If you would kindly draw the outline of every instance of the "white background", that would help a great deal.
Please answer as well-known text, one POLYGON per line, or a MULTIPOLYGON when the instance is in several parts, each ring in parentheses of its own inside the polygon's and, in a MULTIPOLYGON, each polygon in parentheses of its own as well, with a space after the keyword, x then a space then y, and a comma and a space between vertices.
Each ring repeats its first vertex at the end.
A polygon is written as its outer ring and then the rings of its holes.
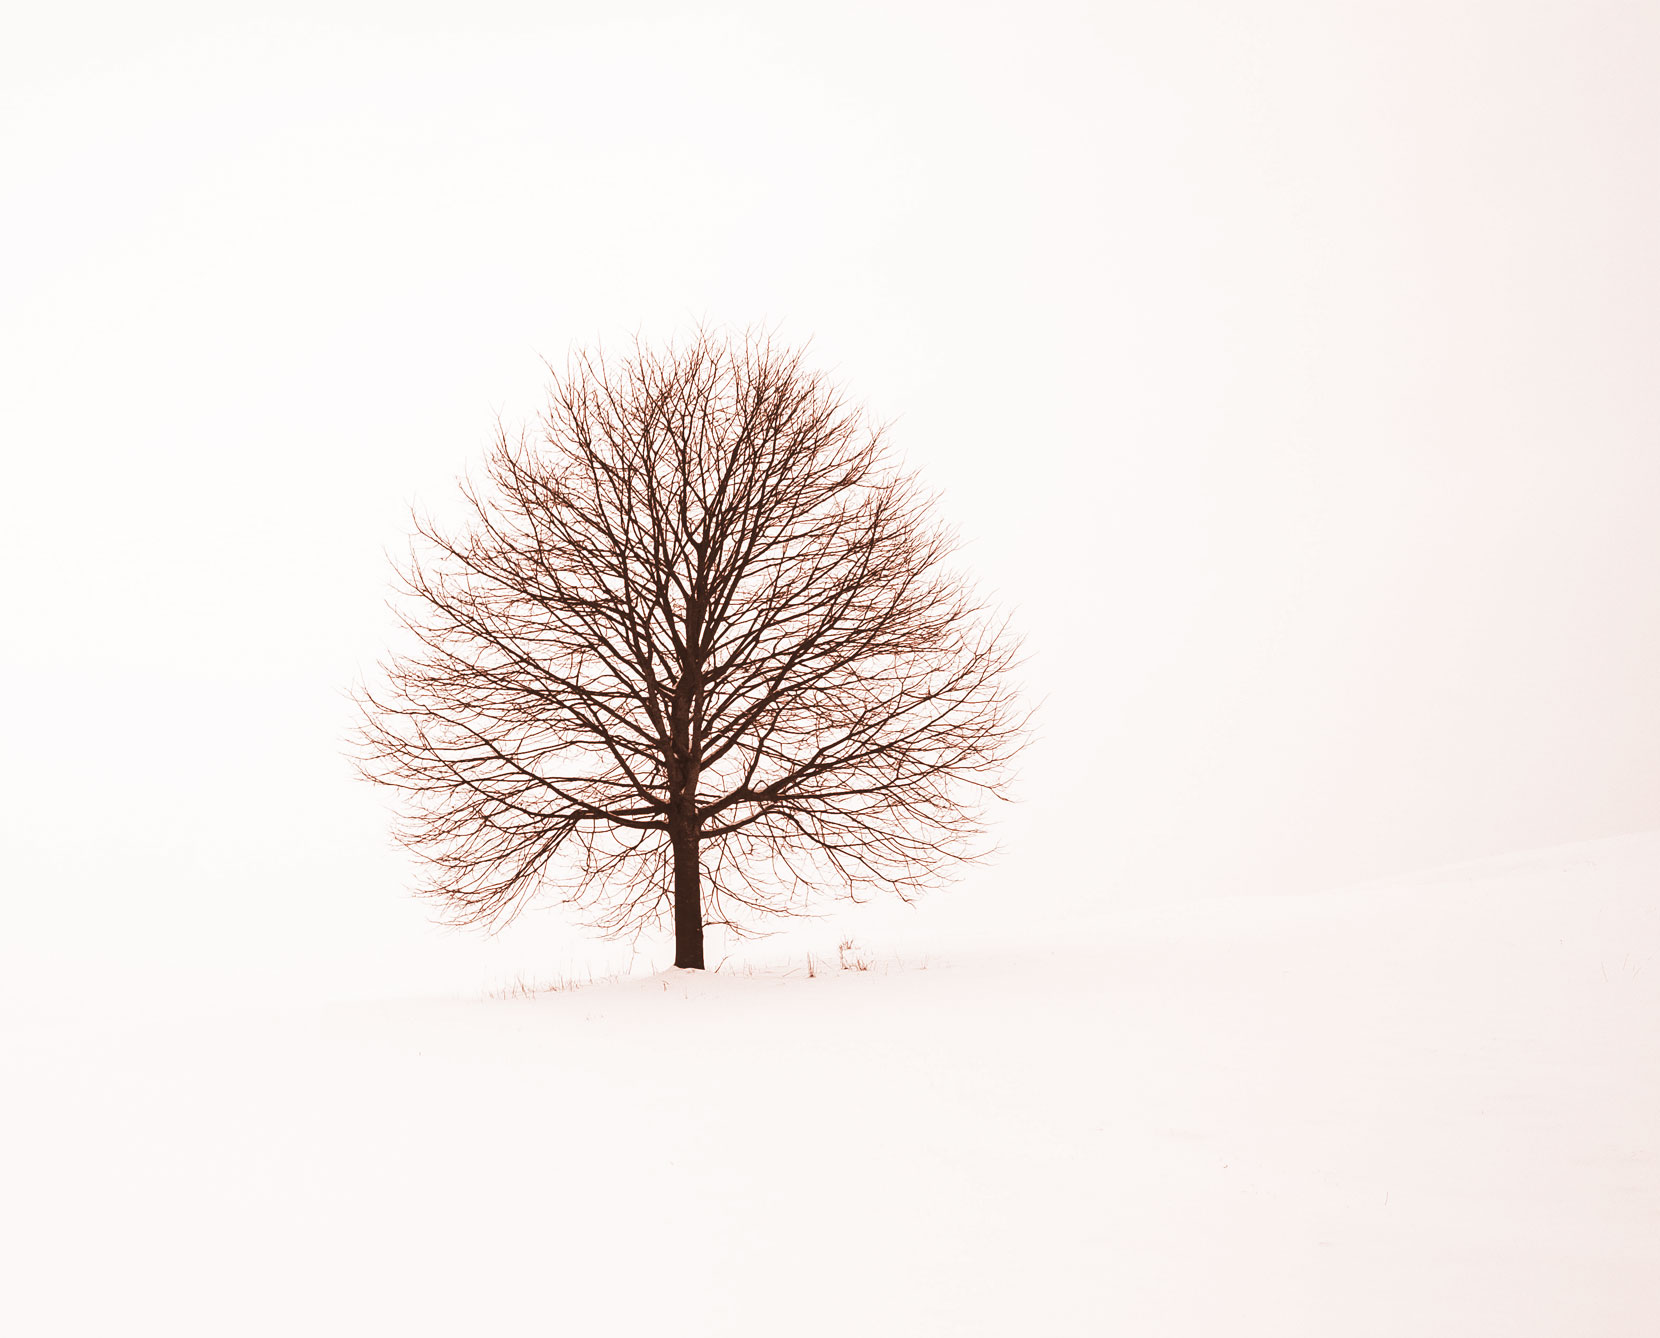
POLYGON ((548 922, 491 945, 429 929, 377 796, 342 759, 349 687, 387 643, 387 568, 413 501, 442 507, 494 426, 538 411, 545 369, 575 344, 672 335, 697 321, 774 323, 883 417, 969 541, 968 559, 1028 634, 1030 691, 1045 702, 1001 864, 973 880, 1039 934, 1083 909, 1241 891, 1307 890, 1455 859, 1660 824, 1660 259, 1660 12, 1650 3, 1494 3, 749 6, 295 7, 258 18, 220 8, 38 6, 8 17, 0 54, 0 497, 4 977, 21 994, 41 973, 71 993, 121 979, 157 989, 212 978, 478 985, 490 972, 579 969, 616 953, 548 922))

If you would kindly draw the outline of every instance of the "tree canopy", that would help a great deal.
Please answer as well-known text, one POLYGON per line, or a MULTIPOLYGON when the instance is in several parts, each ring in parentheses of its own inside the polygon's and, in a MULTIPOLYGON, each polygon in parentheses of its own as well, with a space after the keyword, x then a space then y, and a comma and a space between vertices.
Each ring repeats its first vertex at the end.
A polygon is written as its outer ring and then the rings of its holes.
POLYGON ((361 692, 361 769, 401 795, 400 839, 422 860, 422 889, 459 922, 503 923, 543 889, 578 908, 603 933, 624 936, 672 919, 679 965, 702 967, 705 923, 752 929, 771 914, 798 913, 820 892, 914 894, 978 851, 986 799, 997 795, 1025 724, 1009 674, 1018 644, 951 562, 956 546, 917 479, 891 460, 881 430, 793 352, 761 336, 700 333, 685 346, 656 351, 639 343, 621 362, 579 353, 553 382, 538 433, 498 431, 482 483, 463 483, 464 523, 451 527, 421 517, 400 575, 400 616, 414 640, 361 692))

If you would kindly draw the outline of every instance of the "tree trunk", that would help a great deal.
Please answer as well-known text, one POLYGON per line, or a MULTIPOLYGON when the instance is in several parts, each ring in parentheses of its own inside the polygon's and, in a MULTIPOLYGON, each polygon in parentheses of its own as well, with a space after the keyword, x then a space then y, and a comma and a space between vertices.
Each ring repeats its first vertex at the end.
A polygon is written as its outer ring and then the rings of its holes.
MULTIPOLYGON (((671 790, 668 822, 673 861, 676 967, 705 969, 701 907, 698 806, 699 761, 694 734, 700 676, 695 663, 685 667, 675 688, 670 718, 670 745, 666 771, 671 790)), ((695 646, 700 632, 701 612, 695 607, 688 611, 687 646, 695 646)))
POLYGON ((701 970, 705 968, 698 841, 697 830, 682 828, 671 833, 674 873, 674 915, 676 946, 675 967, 701 970))

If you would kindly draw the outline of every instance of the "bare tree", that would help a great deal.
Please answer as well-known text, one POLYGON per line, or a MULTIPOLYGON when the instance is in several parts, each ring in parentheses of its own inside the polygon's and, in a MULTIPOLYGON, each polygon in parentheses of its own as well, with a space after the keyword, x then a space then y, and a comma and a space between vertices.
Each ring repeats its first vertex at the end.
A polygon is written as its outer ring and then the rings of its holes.
POLYGON ((881 435, 826 382, 764 336, 700 334, 682 349, 636 349, 620 366, 584 353, 554 380, 539 440, 498 430, 484 487, 464 482, 465 528, 455 532, 421 518, 400 576, 412 651, 382 665, 385 687, 360 690, 362 770, 402 794, 401 840, 424 859, 426 893, 460 923, 505 923, 546 885, 610 936, 636 933, 673 915, 677 967, 703 968, 705 923, 747 927, 766 914, 802 912, 809 891, 890 888, 907 898, 974 853, 986 798, 996 795, 1025 723, 1008 679, 1016 643, 947 562, 955 549, 915 479, 888 461, 881 435))

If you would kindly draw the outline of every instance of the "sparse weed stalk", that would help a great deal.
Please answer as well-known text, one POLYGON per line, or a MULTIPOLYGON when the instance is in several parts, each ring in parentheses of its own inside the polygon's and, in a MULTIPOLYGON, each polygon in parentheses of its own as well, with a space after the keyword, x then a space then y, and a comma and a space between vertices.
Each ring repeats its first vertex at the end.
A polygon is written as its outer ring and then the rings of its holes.
POLYGON ((855 940, 850 937, 842 939, 838 946, 839 963, 842 970, 868 971, 872 965, 870 959, 863 955, 855 940))
POLYGON ((542 982, 533 977, 528 978, 522 974, 516 974, 511 981, 498 988, 487 991, 484 997, 493 1000, 531 999, 546 994, 572 992, 597 983, 615 982, 620 977, 613 975, 596 977, 589 968, 585 980, 558 974, 551 981, 542 982))

